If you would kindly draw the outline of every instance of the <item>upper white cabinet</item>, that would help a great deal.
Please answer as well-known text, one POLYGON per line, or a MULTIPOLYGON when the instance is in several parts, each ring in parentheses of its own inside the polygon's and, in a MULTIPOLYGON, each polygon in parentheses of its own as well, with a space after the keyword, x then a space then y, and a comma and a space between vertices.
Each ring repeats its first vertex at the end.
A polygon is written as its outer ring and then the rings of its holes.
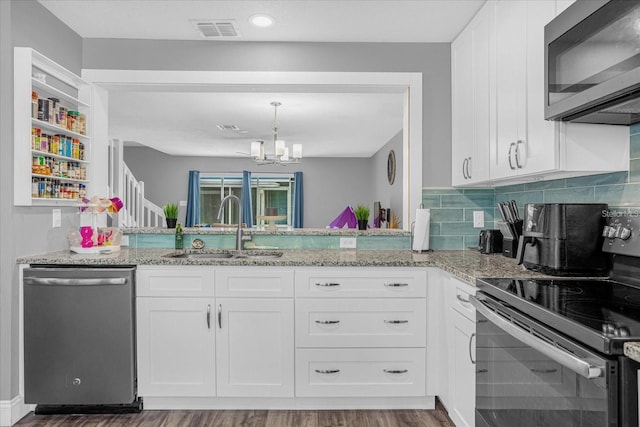
POLYGON ((33 206, 70 205, 87 195, 90 178, 91 141, 90 137, 91 111, 91 89, 89 84, 65 68, 30 48, 16 47, 14 51, 14 206, 33 206))
POLYGON ((485 181, 489 178, 489 159, 490 103, 490 45, 493 38, 491 22, 493 3, 486 7, 482 8, 451 46, 452 76, 452 115, 454 125, 452 131, 452 182, 453 186, 485 181))
MULTIPOLYGON (((502 185, 513 182, 549 179, 627 170, 629 165, 629 128, 624 126, 564 123, 544 121, 544 26, 567 4, 550 0, 543 0, 515 2, 489 0, 452 45, 453 127, 452 131, 453 185, 502 185), (478 161, 471 159, 471 179, 461 179, 462 171, 459 158, 464 159, 469 141, 473 141, 473 148, 488 150, 488 167, 479 169, 488 173, 478 173, 478 161), (486 22, 489 44, 487 49, 469 47, 470 31, 478 31, 481 22, 486 22), (487 91, 483 78, 476 77, 477 69, 482 76, 482 58, 488 58, 489 87, 487 91), (466 63, 459 56, 466 55, 472 71, 458 70, 456 62, 466 63), (488 128, 477 125, 478 119, 488 115, 488 128), (462 101, 461 113, 456 110, 462 101), (458 88, 467 94, 466 100, 458 88)), ((483 159, 474 151, 474 158, 483 159)))

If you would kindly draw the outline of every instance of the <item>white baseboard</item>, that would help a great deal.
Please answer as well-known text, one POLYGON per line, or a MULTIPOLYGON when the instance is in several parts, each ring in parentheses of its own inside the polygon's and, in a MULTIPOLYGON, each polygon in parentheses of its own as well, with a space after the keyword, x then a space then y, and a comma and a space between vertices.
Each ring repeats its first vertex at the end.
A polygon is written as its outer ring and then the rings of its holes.
POLYGON ((28 405, 24 403, 22 396, 17 396, 11 400, 0 401, 0 427, 10 427, 21 419, 32 410, 32 405, 28 405))

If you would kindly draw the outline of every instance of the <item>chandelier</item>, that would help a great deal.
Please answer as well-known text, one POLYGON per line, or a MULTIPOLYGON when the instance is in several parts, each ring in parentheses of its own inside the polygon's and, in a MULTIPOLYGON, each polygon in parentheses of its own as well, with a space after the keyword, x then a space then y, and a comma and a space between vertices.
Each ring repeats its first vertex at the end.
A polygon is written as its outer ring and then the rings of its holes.
POLYGON ((300 163, 302 156, 302 144, 293 144, 291 154, 284 140, 278 140, 278 133, 277 108, 283 104, 274 101, 269 104, 274 107, 274 117, 272 125, 273 137, 273 155, 269 156, 265 153, 264 145, 264 141, 260 140, 251 142, 251 156, 256 163, 260 165, 277 164, 283 165, 300 163))

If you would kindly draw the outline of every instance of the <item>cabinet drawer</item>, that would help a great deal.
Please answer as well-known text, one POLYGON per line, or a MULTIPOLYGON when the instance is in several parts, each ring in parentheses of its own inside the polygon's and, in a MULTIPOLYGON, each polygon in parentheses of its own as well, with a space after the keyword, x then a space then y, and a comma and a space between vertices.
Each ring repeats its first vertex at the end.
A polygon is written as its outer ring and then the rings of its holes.
POLYGON ((424 347, 426 340, 426 301, 422 299, 366 299, 362 300, 344 299, 301 299, 296 301, 296 347, 424 347))
POLYGON ((347 269, 320 269, 316 270, 302 270, 296 271, 296 297, 320 297, 324 298, 357 297, 371 298, 380 297, 426 297, 426 271, 408 271, 384 269, 357 269, 353 270, 347 269))
POLYGON ((476 289, 475 287, 467 283, 452 277, 450 277, 449 286, 446 291, 448 295, 448 304, 451 308, 475 323, 476 317, 476 313, 474 308, 469 301, 470 295, 475 295, 476 289))
POLYGON ((425 349, 376 349, 365 348, 361 349, 296 349, 296 395, 300 397, 323 396, 321 397, 418 396, 425 396, 425 349))
POLYGON ((293 270, 272 269, 264 268, 252 268, 216 269, 215 274, 215 292, 217 297, 293 297, 294 281, 294 275, 293 270))
POLYGON ((137 296, 147 296, 200 297, 213 297, 214 293, 214 272, 211 267, 183 266, 157 266, 149 267, 141 266, 137 268, 136 279, 137 277, 136 288, 137 296))

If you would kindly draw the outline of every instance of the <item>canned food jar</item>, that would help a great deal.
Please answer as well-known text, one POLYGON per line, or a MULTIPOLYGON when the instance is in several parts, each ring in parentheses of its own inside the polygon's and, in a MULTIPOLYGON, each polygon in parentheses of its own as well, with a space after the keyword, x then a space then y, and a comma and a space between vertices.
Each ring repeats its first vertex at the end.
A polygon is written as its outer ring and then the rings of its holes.
POLYGON ((67 129, 73 132, 79 133, 78 132, 78 120, 79 112, 71 110, 69 110, 67 116, 67 129))
POLYGON ((79 113, 78 118, 78 133, 83 134, 81 135, 86 135, 86 115, 82 113, 79 113))

